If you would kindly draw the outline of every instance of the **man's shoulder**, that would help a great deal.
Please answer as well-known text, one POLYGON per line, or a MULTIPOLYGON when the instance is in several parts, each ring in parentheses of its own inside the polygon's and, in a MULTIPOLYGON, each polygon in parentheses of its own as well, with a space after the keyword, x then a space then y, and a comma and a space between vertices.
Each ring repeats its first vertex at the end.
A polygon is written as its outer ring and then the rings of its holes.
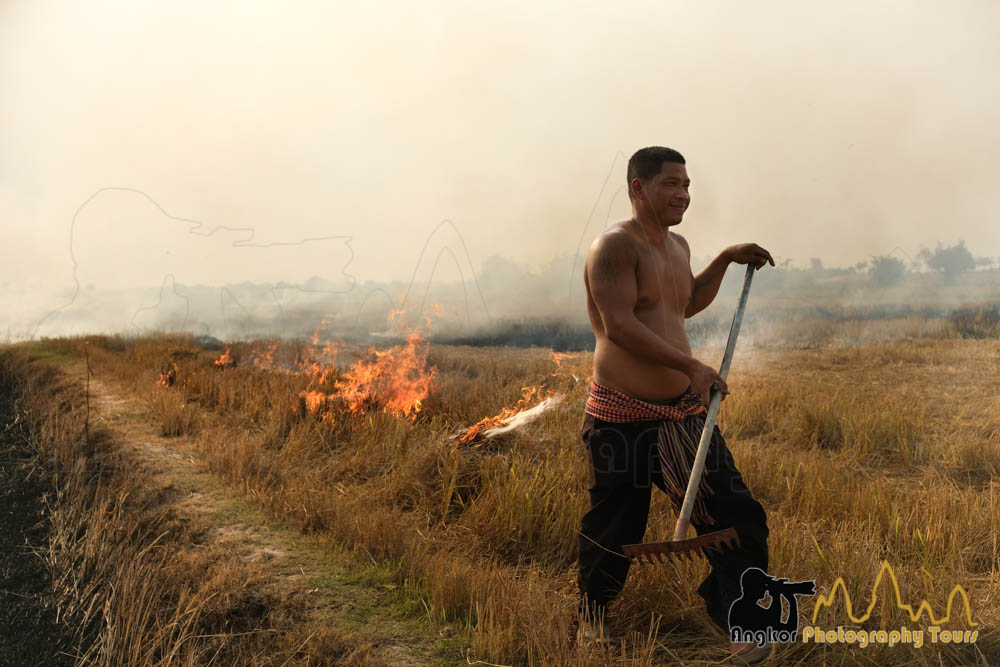
POLYGON ((619 222, 608 226, 595 238, 590 248, 590 254, 602 254, 611 253, 616 255, 623 254, 629 255, 634 254, 637 249, 637 242, 633 235, 626 227, 624 222, 619 222))
POLYGON ((685 254, 689 262, 691 258, 691 252, 690 247, 686 239, 681 235, 670 230, 669 236, 685 254))
POLYGON ((688 243, 684 237, 680 234, 672 231, 669 232, 670 236, 676 240, 679 245, 683 248, 686 253, 690 256, 690 247, 688 243))

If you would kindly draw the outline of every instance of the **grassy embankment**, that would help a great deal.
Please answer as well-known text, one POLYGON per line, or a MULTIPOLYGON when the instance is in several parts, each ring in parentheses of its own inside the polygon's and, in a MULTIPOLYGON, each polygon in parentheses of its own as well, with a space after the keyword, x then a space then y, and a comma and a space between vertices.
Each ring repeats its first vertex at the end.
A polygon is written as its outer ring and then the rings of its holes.
MULTIPOLYGON (((31 544, 40 560, 24 552, 7 572, 6 589, 23 598, 25 590, 33 593, 23 613, 37 613, 43 622, 21 618, 21 631, 9 626, 4 641, 4 655, 18 665, 41 659, 47 664, 130 665, 258 664, 263 665, 372 664, 372 652, 339 627, 316 624, 307 611, 311 603, 303 591, 276 584, 265 563, 245 561, 231 542, 211 539, 218 526, 209 519, 185 512, 175 500, 184 494, 145 466, 120 442, 116 424, 102 424, 83 380, 60 372, 79 359, 83 340, 45 341, 0 350, 0 375, 5 409, 4 437, 16 439, 21 499, 28 484, 49 490, 35 499, 41 507, 32 509, 23 503, 10 509, 38 511, 45 539, 31 544), (40 572, 28 567, 34 561, 44 566, 40 572)), ((221 517, 223 523, 262 520, 254 508, 230 501, 212 519, 236 511, 238 517, 221 517)), ((376 575, 358 569, 356 582, 362 585, 390 579, 383 573, 376 575)), ((15 521, 6 524, 7 532, 21 525, 15 521)))

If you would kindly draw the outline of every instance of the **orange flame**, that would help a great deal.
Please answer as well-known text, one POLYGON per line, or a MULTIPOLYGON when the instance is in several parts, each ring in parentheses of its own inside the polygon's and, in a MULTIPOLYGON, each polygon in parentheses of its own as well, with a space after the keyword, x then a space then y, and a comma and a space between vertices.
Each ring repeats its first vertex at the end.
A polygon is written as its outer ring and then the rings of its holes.
POLYGON ((169 369, 160 373, 156 385, 164 387, 170 387, 175 385, 178 368, 176 363, 172 362, 169 369))
POLYGON ((222 355, 218 359, 213 362, 213 366, 220 368, 228 368, 235 367, 236 363, 231 354, 231 346, 226 348, 222 355))
POLYGON ((336 369, 334 363, 343 343, 330 341, 326 343, 318 353, 311 348, 305 348, 296 355, 295 366, 302 372, 318 383, 323 384, 333 380, 336 374, 336 369))
POLYGON ((490 429, 506 425, 519 413, 532 407, 549 397, 541 394, 543 386, 537 385, 532 386, 522 387, 523 396, 513 408, 503 408, 500 413, 492 417, 485 418, 475 424, 456 440, 455 445, 467 444, 477 439, 481 434, 490 429))
POLYGON ((345 401, 348 411, 356 413, 361 412, 371 407, 380 406, 385 410, 398 416, 409 416, 415 419, 437 373, 437 367, 425 368, 429 345, 421 337, 420 333, 414 332, 407 335, 407 344, 394 346, 380 353, 373 345, 368 351, 369 359, 355 362, 346 373, 344 381, 336 383, 338 396, 345 401))
POLYGON ((397 327, 404 327, 405 325, 403 318, 405 312, 405 308, 391 309, 387 316, 387 321, 389 325, 393 325, 397 327))
POLYGON ((404 316, 406 312, 405 306, 390 311, 387 318, 388 326, 395 329, 399 333, 403 335, 421 328, 429 328, 434 317, 441 317, 444 313, 443 308, 435 302, 429 304, 430 313, 425 314, 422 323, 413 327, 409 325, 404 316))
POLYGON ((314 330, 311 339, 311 344, 315 346, 320 344, 320 332, 325 330, 330 323, 331 319, 327 317, 322 320, 317 326, 314 330))
MULTIPOLYGON (((344 346, 341 341, 328 341, 317 351, 321 332, 328 321, 324 319, 313 333, 311 339, 312 345, 298 348, 293 363, 279 365, 274 358, 281 341, 273 341, 265 352, 254 351, 251 362, 259 368, 270 371, 290 373, 301 373, 309 377, 312 385, 332 385, 333 391, 327 393, 318 389, 303 390, 299 394, 299 405, 294 410, 303 414, 309 413, 319 416, 325 421, 333 421, 335 412, 344 411, 359 413, 370 408, 379 408, 398 416, 410 417, 415 420, 437 374, 437 368, 426 368, 429 345, 418 330, 412 328, 406 336, 406 343, 380 352, 373 346, 368 349, 368 358, 357 361, 341 375, 334 363, 344 346)), ((402 317, 405 310, 401 308, 390 312, 388 320, 401 328, 406 327, 402 317)))
POLYGON ((322 421, 332 423, 335 419, 330 405, 333 395, 318 391, 301 391, 299 395, 303 413, 309 413, 320 417, 322 421))
POLYGON ((276 366, 274 358, 274 355, 280 344, 280 340, 274 340, 269 346, 266 352, 262 354, 254 350, 252 363, 256 366, 265 370, 273 370, 276 366))
POLYGON ((579 359, 581 353, 562 353, 550 350, 551 357, 556 366, 556 370, 551 375, 556 376, 560 375, 567 376, 571 376, 577 379, 576 375, 561 365, 564 360, 574 360, 579 359))

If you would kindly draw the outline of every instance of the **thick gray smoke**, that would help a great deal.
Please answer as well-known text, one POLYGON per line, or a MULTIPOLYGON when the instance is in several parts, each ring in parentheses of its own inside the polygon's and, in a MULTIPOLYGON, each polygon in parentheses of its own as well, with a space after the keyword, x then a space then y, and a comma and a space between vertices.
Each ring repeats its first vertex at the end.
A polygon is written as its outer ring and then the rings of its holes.
MULTIPOLYGON (((802 268, 813 256, 829 267, 846 267, 888 254, 910 262, 922 248, 964 241, 977 257, 1000 257, 996 164, 1000 154, 1000 5, 986 0, 957 2, 723 3, 641 2, 624 7, 586 8, 559 2, 520 2, 483 6, 448 3, 261 3, 238 9, 223 3, 75 3, 67 1, 0 5, 0 224, 6 252, 0 270, 0 334, 8 338, 78 332, 178 328, 221 336, 302 335, 326 320, 332 331, 386 332, 388 311, 403 306, 418 320, 424 307, 441 304, 437 327, 458 334, 520 317, 584 319, 580 259, 604 225, 631 215, 624 185, 625 160, 636 148, 656 144, 672 146, 687 156, 694 201, 680 230, 702 262, 733 242, 756 241, 802 268)), ((835 298, 849 306, 887 297, 844 283, 835 298)))

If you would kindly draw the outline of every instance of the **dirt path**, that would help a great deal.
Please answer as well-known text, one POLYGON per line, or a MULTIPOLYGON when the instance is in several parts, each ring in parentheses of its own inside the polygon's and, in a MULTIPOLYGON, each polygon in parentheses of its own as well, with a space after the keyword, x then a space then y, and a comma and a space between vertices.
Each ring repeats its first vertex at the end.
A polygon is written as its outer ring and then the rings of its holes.
MULTIPOLYGON (((107 427, 136 462, 152 474, 157 483, 172 491, 168 496, 181 514, 214 527, 208 534, 210 542, 229 542, 242 560, 261 563, 272 583, 308 592, 310 618, 343 631, 361 646, 368 643, 375 664, 414 666, 462 663, 457 652, 444 651, 450 637, 430 632, 418 600, 411 599, 392 582, 390 570, 372 562, 359 562, 358 557, 321 535, 303 535, 241 497, 237 491, 223 484, 194 454, 194 442, 187 436, 165 437, 158 434, 158 423, 142 400, 130 395, 113 377, 102 376, 100 370, 91 368, 90 390, 91 422, 107 427)), ((87 367, 80 361, 63 366, 66 372, 84 381, 87 367)))

